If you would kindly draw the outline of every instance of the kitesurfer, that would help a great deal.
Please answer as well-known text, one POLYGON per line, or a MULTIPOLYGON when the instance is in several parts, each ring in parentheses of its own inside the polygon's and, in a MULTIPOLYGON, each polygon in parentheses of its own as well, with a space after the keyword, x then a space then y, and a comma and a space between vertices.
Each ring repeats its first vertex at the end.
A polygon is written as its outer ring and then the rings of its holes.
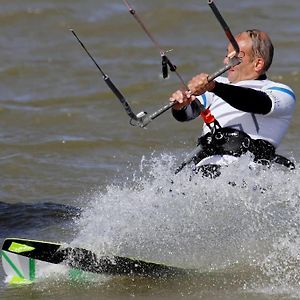
MULTIPOLYGON (((198 141, 203 147, 195 161, 199 167, 206 170, 207 166, 217 169, 221 165, 226 165, 235 160, 241 155, 248 151, 254 154, 254 161, 269 164, 275 162, 292 169, 294 165, 292 161, 275 153, 290 124, 295 106, 296 97, 292 89, 286 85, 268 79, 267 72, 272 64, 274 49, 271 39, 267 33, 257 29, 251 29, 240 33, 235 37, 240 49, 238 56, 241 60, 240 64, 230 68, 226 77, 220 77, 208 82, 208 74, 202 73, 192 78, 188 84, 188 90, 178 90, 171 95, 170 101, 176 103, 172 108, 172 112, 175 119, 182 122, 197 118, 200 114, 200 103, 209 109, 221 127, 211 131, 204 123, 203 132, 198 141)), ((235 54, 233 46, 229 43, 224 61, 225 65, 231 56, 235 54)))

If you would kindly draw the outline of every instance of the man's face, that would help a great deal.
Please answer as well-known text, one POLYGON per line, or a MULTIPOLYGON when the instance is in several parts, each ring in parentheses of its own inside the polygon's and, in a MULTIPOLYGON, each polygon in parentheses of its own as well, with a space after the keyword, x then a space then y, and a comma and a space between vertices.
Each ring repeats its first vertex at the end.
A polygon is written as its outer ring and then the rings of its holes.
MULTIPOLYGON (((227 74, 228 80, 232 83, 236 83, 243 80, 247 80, 256 79, 258 75, 255 69, 256 62, 254 58, 253 60, 252 42, 251 38, 245 33, 243 33, 236 37, 237 42, 240 48, 240 52, 238 56, 241 57, 241 62, 240 64, 229 69, 227 74)), ((227 55, 233 52, 235 50, 230 43, 227 49, 227 55)), ((229 61, 226 55, 224 62, 225 64, 229 61)))

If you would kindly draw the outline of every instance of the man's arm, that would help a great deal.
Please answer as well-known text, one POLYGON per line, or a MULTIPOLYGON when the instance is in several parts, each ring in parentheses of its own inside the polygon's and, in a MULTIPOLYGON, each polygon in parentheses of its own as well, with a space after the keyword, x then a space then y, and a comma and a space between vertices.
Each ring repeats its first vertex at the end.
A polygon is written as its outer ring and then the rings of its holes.
POLYGON ((197 118, 200 114, 200 101, 197 99, 196 99, 188 105, 183 108, 179 110, 172 109, 172 113, 175 119, 178 121, 182 122, 191 120, 197 118))
POLYGON ((220 97, 229 104, 235 108, 239 110, 251 113, 262 114, 264 115, 270 113, 272 106, 272 101, 267 94, 261 91, 256 90, 249 88, 242 87, 238 86, 230 85, 218 82, 215 82, 215 85, 211 92, 220 97))

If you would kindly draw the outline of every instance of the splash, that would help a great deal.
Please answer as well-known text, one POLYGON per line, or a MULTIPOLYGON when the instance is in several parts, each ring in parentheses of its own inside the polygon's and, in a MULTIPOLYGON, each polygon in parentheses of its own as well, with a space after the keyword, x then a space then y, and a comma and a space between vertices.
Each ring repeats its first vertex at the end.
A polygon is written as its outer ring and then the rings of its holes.
POLYGON ((299 218, 300 214, 299 203, 300 193, 298 184, 300 175, 299 170, 287 171, 275 166, 268 169, 263 167, 249 168, 251 157, 245 156, 236 163, 224 168, 221 175, 213 180, 195 174, 189 167, 174 176, 174 157, 166 155, 161 156, 142 160, 139 170, 134 173, 131 178, 127 178, 123 184, 112 184, 106 187, 106 191, 96 191, 85 197, 82 201, 88 200, 88 205, 77 222, 79 232, 71 245, 84 247, 101 254, 110 254, 127 256, 189 268, 196 268, 204 272, 214 270, 223 270, 235 266, 246 268, 250 266, 258 267, 267 278, 276 278, 279 269, 285 279, 293 277, 293 283, 299 281, 299 243, 299 218), (283 260, 288 266, 282 265, 283 260))

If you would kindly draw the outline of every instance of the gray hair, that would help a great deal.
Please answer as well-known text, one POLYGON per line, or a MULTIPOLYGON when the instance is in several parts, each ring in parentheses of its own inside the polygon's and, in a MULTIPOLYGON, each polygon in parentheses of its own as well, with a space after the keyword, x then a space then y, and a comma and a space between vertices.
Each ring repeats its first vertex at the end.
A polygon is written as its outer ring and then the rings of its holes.
POLYGON ((271 40, 268 34, 260 30, 256 29, 250 29, 245 31, 251 39, 252 41, 253 58, 258 57, 264 58, 263 59, 265 63, 264 72, 266 72, 270 67, 272 63, 274 52, 274 48, 271 40))

